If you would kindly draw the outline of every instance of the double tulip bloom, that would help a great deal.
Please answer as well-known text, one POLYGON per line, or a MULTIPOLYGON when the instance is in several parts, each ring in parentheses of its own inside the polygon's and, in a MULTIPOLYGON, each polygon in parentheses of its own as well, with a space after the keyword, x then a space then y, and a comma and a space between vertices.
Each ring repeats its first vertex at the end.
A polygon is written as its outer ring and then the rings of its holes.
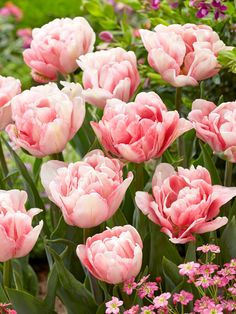
POLYGON ((12 118, 10 100, 15 96, 21 92, 21 84, 19 80, 12 77, 6 77, 0 76, 0 130, 4 129, 12 120, 12 118))
POLYGON ((82 55, 92 51, 94 47, 95 37, 95 33, 87 21, 82 17, 77 17, 73 19, 68 18, 56 19, 45 25, 40 28, 33 29, 31 46, 23 52, 24 61, 32 70, 31 74, 34 80, 41 83, 57 80, 59 74, 64 75, 64 76, 75 71, 78 67, 76 60, 82 55))
POLYGON ((152 31, 142 29, 140 32, 143 43, 148 53, 148 62, 162 77, 167 82, 176 87, 187 86, 187 85, 196 86, 200 80, 204 80, 213 76, 218 73, 220 67, 217 61, 217 56, 220 50, 228 49, 220 39, 217 33, 213 31, 211 27, 204 25, 187 24, 183 25, 174 24, 169 26, 159 25, 155 27, 154 32, 152 31))
POLYGON ((75 134, 83 123, 85 112, 85 106, 83 97, 81 96, 82 90, 80 84, 62 82, 65 86, 61 91, 55 83, 34 87, 21 93, 13 98, 11 102, 13 124, 9 124, 6 129, 11 139, 15 145, 23 148, 35 157, 41 157, 60 152, 64 149, 67 143, 75 134))
POLYGON ((202 99, 198 99, 193 102, 192 109, 188 117, 191 122, 196 130, 197 137, 201 139, 205 142, 209 144, 213 151, 221 157, 230 161, 231 162, 236 163, 236 101, 223 103, 221 105, 217 106, 213 103, 202 99))
POLYGON ((119 160, 105 157, 102 151, 98 150, 94 150, 85 156, 83 160, 75 163, 68 164, 58 161, 49 161, 42 166, 41 173, 41 180, 48 196, 61 210, 65 220, 70 225, 77 226, 83 228, 88 228, 96 226, 110 218, 116 211, 119 207, 124 197, 125 193, 133 178, 132 172, 128 173, 128 176, 124 181, 122 177, 122 170, 123 166, 119 160))
POLYGON ((78 63, 81 68, 84 72, 83 77, 84 94, 86 102, 101 108, 104 108, 108 99, 117 98, 126 102, 130 100, 138 86, 140 82, 139 74, 137 68, 137 61, 134 52, 130 51, 126 51, 123 49, 118 47, 105 51, 98 51, 93 53, 89 53, 79 58, 78 63))
POLYGON ((102 120, 97 123, 90 122, 99 140, 107 151, 119 157, 131 162, 140 163, 161 156, 166 149, 174 142, 174 140, 185 132, 192 128, 191 123, 183 118, 179 118, 178 111, 168 111, 165 105, 159 96, 153 92, 143 93, 138 94, 134 102, 126 103, 118 99, 112 99, 107 101, 102 120))
POLYGON ((156 224, 161 225, 161 231, 167 234, 170 238, 170 242, 183 244, 194 240, 194 233, 199 234, 216 230, 227 223, 228 219, 225 217, 220 217, 214 218, 220 213, 220 207, 236 196, 236 188, 232 187, 230 188, 217 185, 212 185, 210 175, 206 168, 199 166, 195 169, 192 165, 191 169, 178 168, 177 173, 170 164, 163 163, 157 166, 152 182, 152 188, 153 196, 146 192, 137 192, 135 199, 137 205, 148 218, 156 224))
POLYGON ((27 195, 25 191, 13 190, 6 191, 0 190, 0 240, 1 244, 0 257, 0 262, 4 262, 13 258, 19 258, 27 255, 31 251, 35 244, 38 238, 40 233, 43 226, 43 221, 40 221, 38 225, 33 228, 32 225, 32 220, 34 216, 38 214, 42 210, 35 208, 26 211, 25 206, 24 206, 27 200, 27 195))
POLYGON ((85 245, 78 245, 76 252, 82 263, 89 271, 95 277, 102 281, 112 284, 118 284, 138 275, 142 264, 142 251, 143 245, 139 234, 135 228, 130 225, 126 225, 122 227, 114 227, 92 237, 88 238, 85 245))

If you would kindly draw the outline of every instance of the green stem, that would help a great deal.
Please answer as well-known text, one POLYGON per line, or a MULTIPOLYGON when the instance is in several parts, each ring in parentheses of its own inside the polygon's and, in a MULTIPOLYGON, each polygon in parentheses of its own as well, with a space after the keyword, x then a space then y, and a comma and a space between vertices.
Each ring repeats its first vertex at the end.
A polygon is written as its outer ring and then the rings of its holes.
POLYGON ((136 166, 135 173, 136 177, 135 175, 135 191, 141 191, 143 189, 144 185, 144 168, 143 170, 144 164, 142 163, 134 165, 136 166))
POLYGON ((225 167, 224 182, 224 186, 231 186, 232 180, 232 176, 233 164, 231 162, 227 161, 226 162, 225 167))
POLYGON ((0 143, 0 159, 1 165, 3 172, 4 176, 6 177, 8 174, 8 169, 5 158, 3 150, 1 140, 0 143))
POLYGON ((10 287, 11 279, 11 271, 12 269, 11 264, 11 260, 7 260, 9 261, 4 262, 3 267, 3 283, 4 287, 10 287))
MULTIPOLYGON (((178 146, 178 150, 179 156, 181 160, 181 164, 183 167, 187 167, 187 160, 185 158, 185 150, 183 136, 180 136, 177 140, 178 146)), ((178 112, 180 117, 181 117, 181 109, 182 99, 181 101, 182 93, 182 89, 180 88, 176 88, 175 99, 175 108, 178 112)))
POLYGON ((61 152, 59 153, 57 153, 50 155, 50 159, 53 160, 65 161, 64 160, 63 153, 61 152))

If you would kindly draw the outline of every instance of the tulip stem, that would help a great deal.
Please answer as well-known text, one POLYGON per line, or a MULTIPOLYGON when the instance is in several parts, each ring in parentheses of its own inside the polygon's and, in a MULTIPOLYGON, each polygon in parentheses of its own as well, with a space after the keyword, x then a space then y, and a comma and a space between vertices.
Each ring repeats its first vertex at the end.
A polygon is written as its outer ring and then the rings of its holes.
MULTIPOLYGON (((5 158, 2 145, 2 143, 0 140, 0 160, 2 171, 2 175, 4 176, 1 176, 1 179, 3 179, 7 176, 9 171, 8 170, 7 164, 5 158)), ((10 186, 10 182, 9 178, 7 182, 9 183, 10 186)), ((6 185, 3 183, 2 181, 2 185, 6 185)))
MULTIPOLYGON (((186 163, 187 162, 185 158, 185 150, 183 136, 180 136, 177 140, 178 145, 178 149, 179 157, 180 157, 182 166, 187 166, 186 163)), ((182 102, 181 98, 182 94, 182 89, 180 88, 176 88, 175 99, 175 107, 176 111, 178 111, 180 118, 181 116, 181 106, 182 102)))
POLYGON ((64 158, 62 152, 58 153, 57 153, 50 155, 50 159, 53 160, 65 161, 64 160, 64 158))
POLYGON ((224 182, 224 186, 231 186, 232 180, 232 175, 233 165, 230 161, 226 161, 225 167, 224 182))
POLYGON ((144 172, 143 170, 144 164, 142 163, 138 164, 136 164, 136 170, 135 187, 135 191, 141 191, 143 188, 144 184, 144 180, 143 175, 144 177, 144 172))
POLYGON ((11 271, 12 269, 11 264, 11 260, 7 260, 9 261, 4 262, 3 267, 3 286, 6 287, 10 287, 11 279, 11 271))

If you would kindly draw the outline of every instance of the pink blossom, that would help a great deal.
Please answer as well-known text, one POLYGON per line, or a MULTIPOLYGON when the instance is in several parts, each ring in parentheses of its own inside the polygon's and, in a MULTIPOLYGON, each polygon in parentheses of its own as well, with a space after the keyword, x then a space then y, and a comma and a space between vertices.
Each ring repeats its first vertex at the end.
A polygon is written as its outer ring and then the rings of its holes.
POLYGON ((197 248, 197 251, 202 251, 204 253, 209 253, 207 252, 216 253, 220 253, 220 247, 216 245, 212 244, 207 244, 202 246, 201 246, 197 248))
POLYGON ((162 293, 162 294, 158 296, 153 299, 154 307, 157 309, 161 307, 166 307, 168 304, 168 300, 171 296, 172 295, 168 292, 166 293, 162 293))
POLYGON ((150 276, 150 274, 146 275, 148 276, 143 276, 137 284, 137 286, 140 286, 147 281, 147 280, 150 276))
POLYGON ((40 28, 33 29, 32 34, 33 39, 30 48, 25 50, 23 53, 24 61, 32 70, 31 74, 34 80, 40 83, 57 80, 59 74, 64 75, 64 76, 75 71, 78 67, 76 60, 82 55, 92 51, 94 46, 95 38, 95 33, 87 21, 82 17, 77 17, 73 19, 67 18, 56 19, 44 25, 40 28))
POLYGON ((139 311, 139 305, 135 305, 133 306, 128 310, 125 311, 124 314, 137 314, 139 311))
POLYGON ((236 296, 236 282, 232 287, 228 288, 228 291, 234 296, 236 296))
POLYGON ((103 31, 99 33, 99 37, 102 41, 107 42, 111 42, 113 40, 113 36, 111 32, 107 31, 103 31))
POLYGON ((124 301, 119 300, 118 298, 113 296, 111 301, 107 302, 106 303, 106 312, 104 313, 108 314, 112 314, 111 313, 115 314, 120 313, 119 307, 122 306, 123 302, 124 301))
POLYGON ((30 28, 22 28, 17 30, 17 36, 22 38, 23 42, 23 48, 29 48, 32 40, 32 29, 30 28))
POLYGON ((85 245, 78 244, 76 252, 81 262, 92 274, 92 275, 100 280, 113 284, 117 284, 125 281, 134 276, 138 275, 142 264, 142 251, 143 245, 140 236, 134 227, 130 225, 126 225, 121 227, 114 227, 87 239, 85 245))
POLYGON ((169 26, 165 26, 160 24, 155 27, 154 32, 149 30, 141 29, 140 32, 143 43, 148 53, 148 61, 152 68, 161 74, 162 78, 173 86, 178 87, 189 85, 196 86, 200 80, 204 80, 217 74, 220 68, 217 59, 218 52, 226 49, 225 45, 219 38, 218 34, 212 30, 212 28, 206 25, 185 24, 185 25, 174 24, 169 26))
POLYGON ((147 306, 145 306, 141 308, 141 310, 140 314, 154 314, 157 313, 153 310, 155 310, 155 307, 151 305, 147 306))
POLYGON ((83 77, 84 95, 87 102, 100 108, 104 108, 108 99, 116 98, 126 102, 130 100, 137 88, 140 82, 139 74, 137 68, 137 61, 134 52, 125 50, 119 47, 107 50, 99 51, 81 56, 78 61, 79 65, 84 72, 83 77))
POLYGON ((155 290, 156 292, 159 288, 157 287, 157 283, 155 282, 146 282, 142 284, 142 285, 137 291, 138 296, 142 299, 147 296, 150 298, 153 298, 154 296, 155 290))
POLYGON ((213 281, 214 285, 215 285, 220 288, 224 287, 229 283, 229 279, 226 277, 215 275, 213 277, 213 281))
POLYGON ((153 222, 161 226, 161 231, 167 234, 170 238, 170 242, 184 244, 184 243, 195 240, 194 234, 197 233, 199 234, 215 230, 226 224, 228 221, 227 217, 215 217, 219 214, 221 206, 233 198, 236 194, 236 187, 230 188, 218 185, 212 185, 210 175, 207 169, 200 166, 196 168, 192 165, 190 169, 186 169, 179 167, 176 172, 172 165, 165 163, 160 163, 156 169, 152 181, 152 195, 146 192, 136 192, 135 201, 139 209, 153 222))
POLYGON ((127 295, 131 295, 133 292, 133 290, 137 287, 137 283, 135 281, 135 277, 131 277, 131 278, 124 282, 123 290, 127 295))
POLYGON ((14 124, 9 124, 6 129, 9 136, 16 146, 24 149, 34 156, 41 157, 61 152, 65 147, 68 142, 72 138, 82 125, 85 115, 85 104, 82 95, 82 89, 80 85, 74 83, 62 82, 64 87, 61 91, 55 83, 51 83, 31 88, 14 97, 11 101, 12 117, 14 124))
POLYGON ((177 303, 181 303, 182 305, 186 305, 191 301, 193 300, 193 294, 188 292, 184 290, 181 290, 180 293, 174 293, 173 296, 173 300, 174 304, 177 303))
POLYGON ((12 120, 11 103, 11 99, 15 96, 21 92, 21 83, 19 80, 12 77, 6 77, 0 76, 0 130, 4 129, 12 120))
POLYGON ((213 307, 215 305, 214 300, 213 300, 206 296, 205 296, 200 299, 196 300, 194 304, 194 311, 197 313, 203 313, 203 311, 208 309, 209 307, 213 307))
POLYGON ((223 306, 220 304, 210 304, 207 309, 205 309, 200 313, 205 314, 223 314, 223 306))
POLYGON ((197 273, 198 275, 198 270, 200 266, 200 264, 198 263, 192 262, 188 262, 184 264, 181 264, 177 267, 180 268, 179 272, 182 276, 184 275, 188 275, 186 276, 192 277, 196 275, 197 273))
POLYGON ((0 15, 5 16, 14 16, 16 20, 17 21, 19 22, 22 18, 23 17, 23 13, 22 10, 10 1, 9 1, 5 3, 4 7, 0 9, 0 15))
POLYGON ((204 276, 202 276, 198 277, 196 281, 195 280, 195 285, 198 286, 200 286, 204 288, 208 288, 208 287, 213 285, 214 283, 214 282, 211 277, 210 277, 206 275, 204 276))
POLYGON ((203 264, 203 266, 202 264, 198 270, 198 274, 207 275, 214 273, 219 267, 218 265, 212 264, 203 264))
POLYGON ((214 152, 214 153, 227 160, 234 163, 236 162, 236 101, 223 103, 221 105, 217 106, 212 102, 201 99, 198 99, 193 102, 192 106, 192 110, 188 116, 189 120, 193 123, 194 128, 196 129, 196 133, 197 137, 208 143, 214 152))
POLYGON ((31 251, 35 244, 38 238, 43 226, 43 221, 40 221, 39 224, 34 227, 32 225, 32 221, 33 217, 41 212, 41 209, 35 208, 26 211, 25 206, 27 199, 27 194, 25 191, 13 190, 5 191, 0 189, 0 238, 1 246, 0 257, 0 261, 3 262, 7 261, 13 258, 19 258, 27 255, 31 251))
POLYGON ((107 151, 119 157, 131 162, 140 163, 155 158, 160 157, 164 152, 175 140, 175 139, 192 128, 191 124, 183 118, 180 118, 177 111, 168 111, 165 105, 157 94, 153 92, 146 93, 142 92, 136 96, 135 101, 130 103, 126 103, 116 99, 108 100, 104 112, 102 119, 97 123, 91 121, 91 125, 99 140, 107 151))
POLYGON ((64 218, 67 224, 83 228, 90 228, 96 226, 112 217, 118 209, 122 202, 126 191, 131 183, 134 175, 129 171, 127 178, 123 180, 123 174, 122 169, 124 165, 118 160, 105 157, 103 152, 99 150, 92 150, 81 161, 69 164, 55 160, 44 163, 41 169, 41 180, 49 198, 61 209, 64 218))

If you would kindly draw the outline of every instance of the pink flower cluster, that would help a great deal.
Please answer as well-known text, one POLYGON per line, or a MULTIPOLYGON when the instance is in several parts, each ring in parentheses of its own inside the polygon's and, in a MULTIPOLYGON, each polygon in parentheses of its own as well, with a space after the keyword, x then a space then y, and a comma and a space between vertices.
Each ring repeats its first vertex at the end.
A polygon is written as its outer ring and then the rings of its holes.
POLYGON ((9 308, 11 305, 11 303, 0 303, 0 313, 3 314, 16 314, 18 313, 14 310, 9 308))
MULTIPOLYGON (((229 263, 227 263, 221 268, 217 265, 199 260, 199 263, 193 262, 189 262, 179 265, 179 273, 183 276, 187 276, 190 290, 193 284, 199 293, 198 297, 194 294, 185 290, 181 290, 172 294, 169 292, 162 292, 162 289, 159 278, 154 282, 148 281, 149 275, 142 277, 137 283, 133 276, 123 284, 123 290, 128 296, 136 292, 141 300, 148 300, 151 305, 141 306, 139 305, 141 302, 124 311, 120 312, 120 308, 125 306, 124 302, 120 300, 116 297, 112 297, 112 301, 106 303, 106 313, 143 314, 149 314, 160 313, 164 314, 171 313, 179 313, 178 306, 180 305, 182 309, 182 313, 187 313, 185 307, 192 302, 193 311, 190 313, 205 313, 203 314, 217 313, 221 314, 234 312, 236 309, 236 300, 235 302, 236 288, 235 280, 236 278, 236 260, 232 259, 229 263), (159 295, 155 295, 157 291, 161 291, 159 295)), ((197 248, 197 251, 202 252, 207 255, 212 253, 212 261, 216 256, 213 254, 221 252, 219 246, 212 244, 207 244, 197 248)))

